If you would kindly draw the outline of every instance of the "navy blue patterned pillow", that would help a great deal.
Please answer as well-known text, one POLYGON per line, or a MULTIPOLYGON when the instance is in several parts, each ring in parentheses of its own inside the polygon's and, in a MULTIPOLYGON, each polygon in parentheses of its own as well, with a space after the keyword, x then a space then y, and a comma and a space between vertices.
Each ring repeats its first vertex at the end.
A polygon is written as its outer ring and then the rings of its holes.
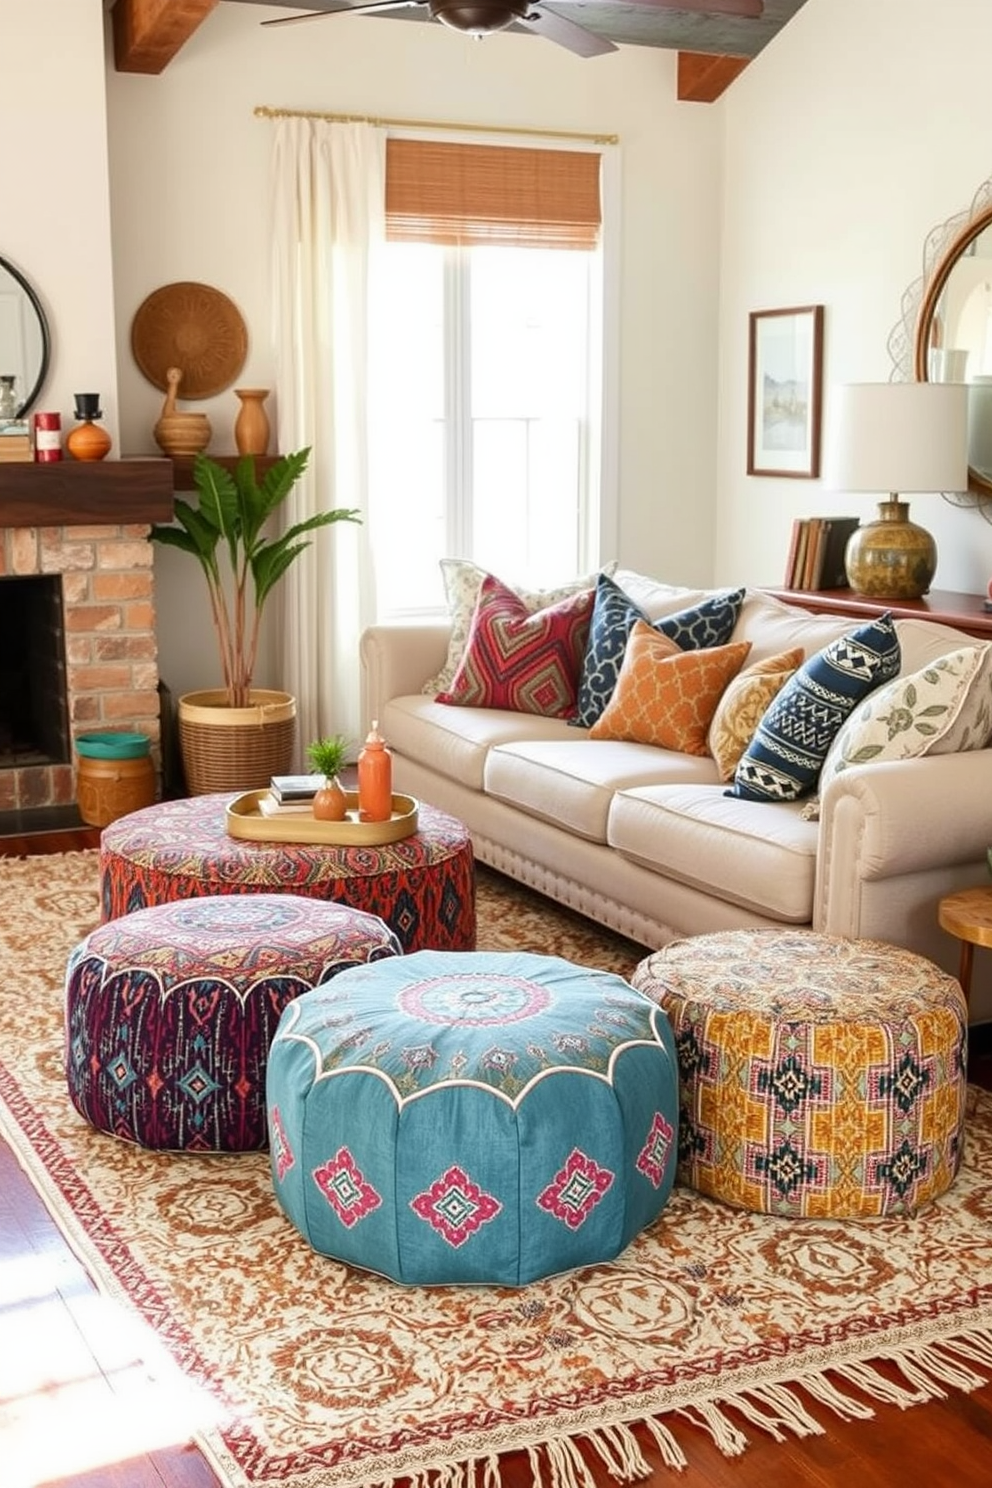
POLYGON ((572 723, 591 728, 602 714, 615 689, 628 639, 637 620, 648 621, 656 631, 667 636, 684 650, 726 645, 737 621, 746 591, 742 588, 718 594, 682 611, 652 622, 641 609, 609 576, 601 573, 598 579, 587 647, 580 678, 576 713, 572 723))
POLYGON ((828 749, 842 725, 860 701, 878 686, 899 675, 901 652, 891 615, 887 613, 875 621, 868 622, 828 645, 808 659, 772 700, 736 769, 734 784, 724 793, 749 800, 778 802, 795 800, 815 789, 828 749))

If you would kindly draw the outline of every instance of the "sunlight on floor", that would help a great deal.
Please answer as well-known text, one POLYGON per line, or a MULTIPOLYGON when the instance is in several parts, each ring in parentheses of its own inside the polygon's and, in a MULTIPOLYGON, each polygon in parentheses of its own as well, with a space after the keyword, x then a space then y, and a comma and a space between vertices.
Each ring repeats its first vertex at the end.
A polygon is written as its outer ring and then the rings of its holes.
POLYGON ((0 1268, 0 1465, 2 1488, 35 1488, 54 1479, 74 1476, 167 1447, 181 1446, 217 1423, 217 1404, 186 1381, 152 1332, 141 1320, 109 1298, 97 1294, 72 1268, 41 1258, 5 1261, 0 1268))

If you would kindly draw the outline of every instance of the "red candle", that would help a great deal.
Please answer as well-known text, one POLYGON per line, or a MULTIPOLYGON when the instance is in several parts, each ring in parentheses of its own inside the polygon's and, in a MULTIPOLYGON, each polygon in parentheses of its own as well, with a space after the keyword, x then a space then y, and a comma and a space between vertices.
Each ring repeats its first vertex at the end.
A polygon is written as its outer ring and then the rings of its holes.
POLYGON ((34 414, 35 443, 35 462, 58 461, 62 459, 61 431, 61 415, 57 412, 42 412, 34 414))

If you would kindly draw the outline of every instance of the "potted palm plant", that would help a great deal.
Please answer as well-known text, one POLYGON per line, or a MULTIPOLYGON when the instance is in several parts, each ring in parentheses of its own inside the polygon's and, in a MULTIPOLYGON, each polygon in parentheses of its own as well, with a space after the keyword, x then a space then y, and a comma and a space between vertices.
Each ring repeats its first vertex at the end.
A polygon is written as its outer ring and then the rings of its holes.
POLYGON ((233 473, 201 452, 194 459, 193 478, 199 505, 177 499, 174 508, 175 524, 151 526, 150 539, 192 555, 206 579, 213 625, 219 649, 223 688, 184 694, 178 701, 179 740, 188 790, 194 795, 234 789, 246 790, 266 787, 272 775, 290 771, 294 749, 296 702, 290 694, 252 686, 265 603, 289 567, 311 543, 305 535, 337 521, 361 521, 357 510, 337 508, 313 515, 275 535, 267 535, 267 527, 306 468, 310 448, 278 457, 258 480, 253 455, 240 458, 233 473))

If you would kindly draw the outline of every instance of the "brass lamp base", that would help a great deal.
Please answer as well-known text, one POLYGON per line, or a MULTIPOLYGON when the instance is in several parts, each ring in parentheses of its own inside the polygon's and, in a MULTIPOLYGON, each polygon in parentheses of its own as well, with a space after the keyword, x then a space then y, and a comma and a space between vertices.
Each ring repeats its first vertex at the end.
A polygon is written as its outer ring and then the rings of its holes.
POLYGON ((910 521, 908 503, 897 499, 879 502, 877 520, 857 528, 849 539, 845 554, 845 570, 852 591, 865 597, 895 599, 917 599, 928 592, 936 570, 937 554, 935 541, 925 529, 910 521))

